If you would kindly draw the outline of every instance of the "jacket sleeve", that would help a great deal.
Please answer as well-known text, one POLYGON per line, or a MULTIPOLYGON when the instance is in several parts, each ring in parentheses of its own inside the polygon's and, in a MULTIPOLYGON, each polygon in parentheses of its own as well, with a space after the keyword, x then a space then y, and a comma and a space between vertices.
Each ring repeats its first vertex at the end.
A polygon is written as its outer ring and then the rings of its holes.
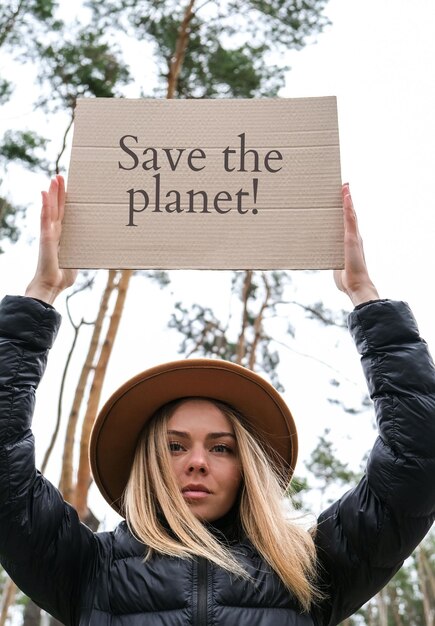
POLYGON ((413 315, 405 303, 380 300, 358 307, 351 313, 348 322, 350 330, 360 354, 371 398, 374 402, 379 433, 368 461, 365 475, 357 487, 347 493, 320 516, 316 538, 320 571, 328 598, 319 614, 318 624, 334 626, 353 613, 389 581, 429 530, 435 518, 435 369, 426 344, 420 337, 413 315))
POLYGON ((55 338, 60 322, 60 315, 51 307, 31 298, 8 296, 0 303, 0 559, 3 566, 20 588, 39 605, 65 624, 74 624, 80 585, 85 584, 96 543, 92 532, 80 522, 74 509, 64 502, 58 490, 35 469, 33 436, 31 430, 31 420, 34 406, 35 392, 46 365, 47 353, 55 338))

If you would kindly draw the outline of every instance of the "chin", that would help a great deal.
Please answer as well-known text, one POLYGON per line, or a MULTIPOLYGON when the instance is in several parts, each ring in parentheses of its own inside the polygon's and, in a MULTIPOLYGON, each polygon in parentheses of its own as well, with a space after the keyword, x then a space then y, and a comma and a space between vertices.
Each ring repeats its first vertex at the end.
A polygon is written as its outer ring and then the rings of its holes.
POLYGON ((212 522, 221 517, 221 515, 215 514, 209 511, 201 511, 200 507, 190 507, 192 512, 196 518, 202 522, 212 522))

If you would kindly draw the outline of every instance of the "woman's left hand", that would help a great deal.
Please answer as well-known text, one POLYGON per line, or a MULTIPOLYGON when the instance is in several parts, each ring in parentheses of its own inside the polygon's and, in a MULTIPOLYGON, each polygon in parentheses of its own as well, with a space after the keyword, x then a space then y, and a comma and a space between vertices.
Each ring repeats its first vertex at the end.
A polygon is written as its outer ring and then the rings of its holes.
POLYGON ((349 296, 354 306, 370 300, 379 299, 379 295, 374 285, 369 276, 365 260, 362 240, 358 228, 357 220, 349 188, 349 184, 345 183, 342 188, 344 227, 344 248, 345 266, 343 270, 334 270, 334 279, 338 288, 349 296))

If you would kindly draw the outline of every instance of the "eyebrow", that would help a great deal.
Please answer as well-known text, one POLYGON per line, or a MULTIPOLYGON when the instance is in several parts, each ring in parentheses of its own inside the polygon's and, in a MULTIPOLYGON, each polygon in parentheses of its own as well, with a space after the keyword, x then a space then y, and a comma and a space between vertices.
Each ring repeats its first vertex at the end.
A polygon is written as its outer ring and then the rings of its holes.
MULTIPOLYGON (((207 436, 208 439, 218 439, 224 437, 230 437, 234 439, 235 440, 236 438, 234 434, 230 432, 223 431, 221 432, 216 432, 208 433, 207 436)), ((190 434, 188 432, 175 430, 169 430, 166 432, 170 435, 175 435, 179 437, 190 438, 190 434)))

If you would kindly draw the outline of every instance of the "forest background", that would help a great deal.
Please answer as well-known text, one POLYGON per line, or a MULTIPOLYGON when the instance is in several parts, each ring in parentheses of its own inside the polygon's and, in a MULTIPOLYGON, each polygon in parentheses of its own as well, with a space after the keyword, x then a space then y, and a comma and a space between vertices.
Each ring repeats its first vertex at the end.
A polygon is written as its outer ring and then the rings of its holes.
MULTIPOLYGON (((240 98, 338 95, 343 180, 350 180, 371 273, 382 296, 408 300, 416 314, 422 333, 434 351, 435 335, 430 287, 435 265, 432 252, 435 227, 433 188, 435 121, 434 41, 435 11, 432 1, 316 0, 187 0, 182 3, 169 0, 94 0, 72 3, 63 0, 18 0, 0 5, 0 293, 23 293, 35 263, 41 189, 55 171, 67 172, 76 97, 240 98)), ((125 379, 150 365, 181 356, 218 356, 237 361, 264 374, 280 387, 298 422, 301 452, 297 469, 297 504, 314 513, 355 483, 374 438, 373 413, 354 349, 344 327, 349 304, 334 288, 330 272, 98 272, 82 273, 77 294, 57 304, 65 319, 39 392, 35 424, 38 465, 76 506, 85 522, 106 530, 118 522, 92 485, 86 459, 88 433, 99 404, 125 379), (56 433, 50 457, 46 453, 56 433)), ((387 588, 346 623, 386 626, 435 626, 435 543, 433 532, 387 588)), ((0 573, 2 604, 0 624, 40 624, 49 621, 0 573)))

